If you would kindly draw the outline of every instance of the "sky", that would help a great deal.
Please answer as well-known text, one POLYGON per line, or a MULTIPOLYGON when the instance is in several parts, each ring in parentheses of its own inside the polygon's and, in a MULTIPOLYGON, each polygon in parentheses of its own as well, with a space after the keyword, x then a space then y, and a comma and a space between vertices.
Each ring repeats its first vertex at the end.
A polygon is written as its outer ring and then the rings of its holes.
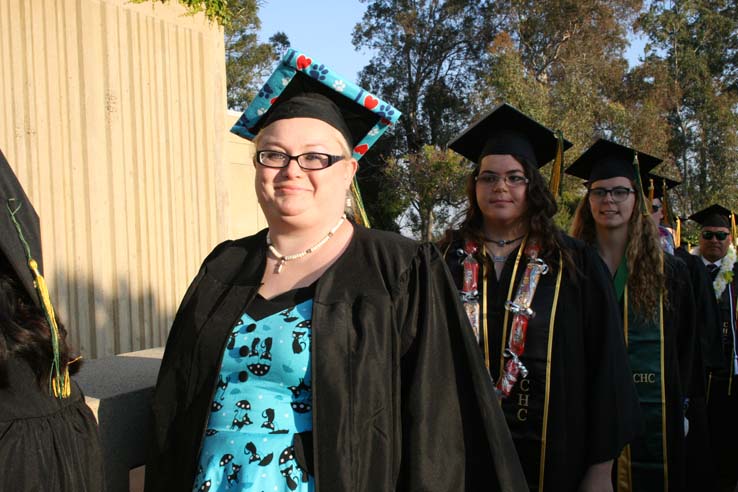
MULTIPOLYGON (((286 32, 293 48, 304 52, 350 80, 356 80, 358 72, 371 60, 371 52, 356 52, 351 41, 353 28, 362 18, 367 5, 357 0, 263 0, 259 13, 262 24, 260 40, 267 41, 269 37, 278 31, 286 32)), ((631 46, 625 53, 631 67, 638 64, 638 60, 642 55, 646 39, 631 37, 631 46)))

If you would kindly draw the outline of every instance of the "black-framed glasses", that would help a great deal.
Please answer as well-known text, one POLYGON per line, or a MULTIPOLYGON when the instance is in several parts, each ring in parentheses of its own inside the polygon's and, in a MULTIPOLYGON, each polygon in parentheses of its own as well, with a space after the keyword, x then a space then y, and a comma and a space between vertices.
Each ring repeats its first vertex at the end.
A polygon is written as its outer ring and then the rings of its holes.
POLYGON ((502 176, 492 173, 485 173, 475 177, 475 182, 488 186, 493 186, 498 184, 502 180, 507 186, 512 188, 522 186, 529 183, 530 179, 520 174, 511 174, 502 176))
POLYGON ((662 209, 662 205, 654 204, 652 206, 652 213, 655 213, 662 209))
POLYGON ((728 236, 729 234, 728 232, 718 231, 703 231, 701 235, 703 239, 708 240, 712 240, 714 236, 717 240, 721 241, 725 240, 728 236))
POLYGON ((625 201, 631 193, 635 193, 635 189, 620 186, 612 188, 592 188, 588 191, 591 197, 598 201, 603 201, 609 193, 613 202, 617 203, 625 201))
POLYGON ((286 168, 292 160, 296 160, 300 168, 307 170, 319 170, 324 169, 344 159, 344 156, 333 155, 325 153, 315 152, 309 152, 294 156, 279 151, 269 150, 257 150, 256 155, 256 159, 258 163, 266 167, 273 168, 286 168))

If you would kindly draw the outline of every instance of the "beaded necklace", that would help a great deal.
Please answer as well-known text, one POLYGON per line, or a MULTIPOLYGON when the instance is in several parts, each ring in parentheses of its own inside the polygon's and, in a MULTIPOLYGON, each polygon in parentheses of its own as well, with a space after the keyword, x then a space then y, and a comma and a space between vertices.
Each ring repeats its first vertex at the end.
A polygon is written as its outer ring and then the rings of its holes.
POLYGON ((286 262, 303 257, 317 250, 325 244, 335 233, 342 224, 346 218, 346 214, 343 214, 337 223, 319 242, 303 251, 290 255, 283 255, 273 246, 269 233, 267 233, 266 240, 269 250, 278 260, 278 264, 276 268, 276 273, 279 274, 283 268, 286 262))

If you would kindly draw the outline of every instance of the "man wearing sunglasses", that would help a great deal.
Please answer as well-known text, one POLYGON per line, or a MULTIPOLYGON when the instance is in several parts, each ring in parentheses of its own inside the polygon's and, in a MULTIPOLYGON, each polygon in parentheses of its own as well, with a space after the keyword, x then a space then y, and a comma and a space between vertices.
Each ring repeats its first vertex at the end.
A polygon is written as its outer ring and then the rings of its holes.
POLYGON ((732 212, 724 207, 716 204, 694 214, 689 218, 702 225, 699 243, 699 251, 695 251, 705 264, 710 276, 719 306, 722 348, 724 359, 723 368, 711 371, 708 377, 707 397, 710 438, 720 491, 732 491, 738 480, 738 376, 738 357, 736 353, 736 342, 738 338, 736 318, 736 306, 738 298, 738 262, 736 262, 736 251, 731 239, 731 222, 732 212))

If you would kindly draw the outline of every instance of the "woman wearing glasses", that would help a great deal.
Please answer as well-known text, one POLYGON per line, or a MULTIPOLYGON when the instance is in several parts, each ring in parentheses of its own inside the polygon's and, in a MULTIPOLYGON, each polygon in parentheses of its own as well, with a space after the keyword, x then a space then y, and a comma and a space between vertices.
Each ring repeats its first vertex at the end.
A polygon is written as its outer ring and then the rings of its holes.
POLYGON ((633 381, 636 385, 644 418, 644 434, 623 451, 617 462, 616 484, 618 490, 641 491, 679 491, 685 488, 685 436, 688 431, 688 423, 685 418, 686 405, 693 389, 691 369, 696 342, 695 337, 695 306, 689 274, 684 263, 671 255, 665 254, 660 246, 658 231, 645 201, 638 170, 634 163, 635 154, 644 174, 658 164, 660 160, 609 141, 600 139, 569 167, 566 172, 586 180, 587 194, 577 209, 572 226, 572 235, 595 247, 608 268, 620 306, 633 381))
POLYGON ((274 104, 254 122, 248 120, 249 108, 235 128, 255 135, 255 190, 269 228, 249 237, 221 244, 208 256, 179 309, 167 345, 154 400, 156 437, 147 468, 146 491, 411 491, 524 490, 524 481, 515 453, 461 307, 438 250, 389 233, 366 229, 345 219, 344 206, 366 135, 390 124, 391 107, 358 88, 341 85, 342 94, 333 92, 298 68, 296 75, 274 104), (381 115, 354 101, 370 99, 381 115))
POLYGON ((554 225, 555 201, 538 169, 555 157, 558 142, 554 133, 505 103, 490 112, 450 143, 449 147, 476 163, 467 183, 468 209, 460 228, 449 232, 441 247, 463 301, 497 392, 531 491, 609 491, 612 461, 634 436, 639 423, 636 395, 628 367, 615 301, 604 266, 593 250, 566 236, 554 225))

